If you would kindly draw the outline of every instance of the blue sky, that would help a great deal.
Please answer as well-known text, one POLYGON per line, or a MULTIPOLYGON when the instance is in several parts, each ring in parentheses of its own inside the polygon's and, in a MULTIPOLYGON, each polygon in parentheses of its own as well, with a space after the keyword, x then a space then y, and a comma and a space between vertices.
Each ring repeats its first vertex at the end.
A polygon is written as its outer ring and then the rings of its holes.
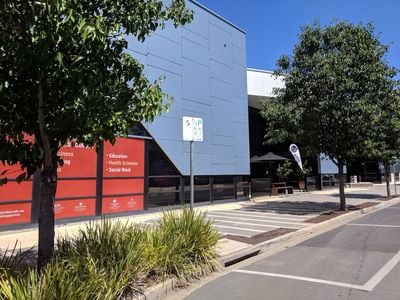
POLYGON ((328 25, 335 19, 345 20, 355 23, 365 23, 372 21, 376 29, 376 33, 380 33, 380 39, 383 44, 389 44, 390 46, 387 56, 387 60, 390 65, 400 69, 400 0, 246 0, 197 0, 202 4, 246 31, 247 35, 247 59, 248 67, 269 70, 274 70, 277 58, 284 54, 291 54, 294 46, 297 42, 297 36, 300 26, 313 23, 318 19, 322 25, 328 25))

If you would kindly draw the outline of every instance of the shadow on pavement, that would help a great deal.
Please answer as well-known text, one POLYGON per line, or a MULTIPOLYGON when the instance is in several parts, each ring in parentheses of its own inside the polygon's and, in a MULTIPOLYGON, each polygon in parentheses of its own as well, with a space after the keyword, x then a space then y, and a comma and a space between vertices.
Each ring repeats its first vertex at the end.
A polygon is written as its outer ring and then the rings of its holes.
POLYGON ((322 203, 307 201, 300 201, 296 202, 292 201, 272 201, 274 202, 269 202, 257 204, 247 205, 246 204, 241 208, 237 210, 242 211, 265 212, 271 212, 279 214, 307 215, 310 214, 318 214, 329 211, 336 210, 339 208, 339 203, 335 202, 326 202, 322 203))
MULTIPOLYGON (((346 200, 347 199, 351 199, 349 198, 356 199, 368 199, 366 200, 376 199, 376 200, 382 197, 384 195, 378 194, 367 194, 363 193, 357 194, 349 193, 345 193, 346 200)), ((339 193, 329 195, 332 197, 339 198, 339 193)))

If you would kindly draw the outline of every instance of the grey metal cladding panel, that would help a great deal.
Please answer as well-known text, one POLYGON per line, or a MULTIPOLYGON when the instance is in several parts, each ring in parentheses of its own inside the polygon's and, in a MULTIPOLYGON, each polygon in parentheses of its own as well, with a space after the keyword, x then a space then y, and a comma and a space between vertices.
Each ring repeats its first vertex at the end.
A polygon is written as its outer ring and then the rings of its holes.
POLYGON ((185 110, 190 114, 196 113, 200 113, 203 115, 211 115, 212 111, 211 103, 207 104, 202 103, 186 99, 182 99, 182 105, 185 110))
POLYGON ((215 164, 235 164, 235 159, 236 155, 235 154, 235 146, 223 145, 212 145, 212 163, 215 164))
POLYGON ((246 103, 247 106, 248 104, 247 91, 247 86, 246 69, 238 64, 234 64, 233 68, 234 88, 234 92, 235 96, 238 96, 243 98, 243 100, 242 101, 246 103))
POLYGON ((181 31, 182 31, 182 27, 180 26, 176 28, 175 27, 172 21, 168 21, 163 29, 159 27, 151 37, 151 38, 155 35, 162 36, 177 43, 180 43, 182 34, 181 31))
POLYGON ((248 116, 244 114, 238 113, 235 112, 234 117, 235 122, 243 123, 244 124, 248 124, 248 116))
POLYGON ((225 145, 234 146, 236 145, 236 141, 235 137, 230 137, 213 134, 212 137, 212 141, 211 139, 212 144, 219 145, 225 145))
POLYGON ((234 125, 234 106, 232 103, 215 98, 213 98, 212 113, 212 125, 213 127, 212 134, 234 137, 235 136, 234 125))
POLYGON ((247 123, 245 123, 235 122, 235 127, 236 147, 236 156, 241 157, 249 157, 249 134, 248 127, 247 123))
POLYGON ((148 41, 147 39, 143 42, 138 41, 136 37, 132 35, 129 35, 125 37, 128 43, 127 49, 132 50, 146 55, 148 50, 148 41))
POLYGON ((236 160, 229 164, 219 163, 213 163, 212 166, 212 175, 236 175, 236 164, 235 166, 236 160))
POLYGON ((162 82, 161 87, 163 91, 174 98, 168 112, 164 112, 162 115, 164 116, 177 118, 178 119, 182 117, 182 76, 151 66, 147 66, 147 70, 148 78, 152 81, 156 79, 161 75, 165 75, 165 79, 162 82))
POLYGON ((234 89, 233 85, 219 80, 217 79, 211 78, 210 83, 211 81, 211 96, 218 98, 223 99, 227 101, 234 102, 234 89))
POLYGON ((232 37, 230 33, 210 23, 210 57, 213 59, 223 63, 228 66, 231 66, 233 61, 233 54, 232 37))
MULTIPOLYGON (((210 42, 207 34, 207 38, 194 32, 189 30, 185 28, 182 28, 182 38, 184 38, 193 42, 205 48, 209 49, 210 47, 210 42)), ((207 26, 208 28, 208 23, 207 26)))
POLYGON ((162 70, 168 71, 175 74, 182 75, 182 66, 181 64, 172 62, 156 56, 149 54, 147 58, 147 65, 151 66, 156 67, 162 70))
POLYGON ((188 24, 185 25, 184 28, 204 37, 208 39, 209 37, 209 13, 198 6, 192 3, 189 2, 191 1, 186 1, 186 7, 194 11, 194 17, 192 22, 188 24))
POLYGON ((243 101, 244 97, 234 96, 235 109, 235 113, 245 115, 249 114, 248 113, 248 108, 247 97, 246 99, 245 97, 246 101, 243 101))
POLYGON ((242 66, 246 68, 247 67, 246 56, 246 51, 242 49, 235 46, 233 46, 233 62, 242 66))
POLYGON ((148 53, 153 55, 164 59, 177 64, 182 64, 182 55, 181 51, 182 49, 181 44, 177 44, 177 43, 165 37, 158 35, 152 35, 148 42, 148 53))
POLYGON ((186 59, 183 59, 183 97, 190 100, 195 101, 202 103, 209 104, 210 94, 210 69, 204 66, 186 59))
POLYGON ((184 38, 182 38, 182 54, 183 58, 196 62, 205 66, 209 67, 210 63, 209 53, 209 49, 202 46, 196 43, 191 40, 184 38))
POLYGON ((157 143, 159 144, 161 148, 167 156, 173 163, 178 170, 182 173, 184 172, 185 165, 185 158, 183 154, 183 140, 177 141, 161 139, 160 137, 160 139, 156 139, 157 143))
POLYGON ((246 49, 246 34, 238 30, 232 29, 233 45, 245 51, 246 49))
POLYGON ((234 82, 233 76, 234 77, 232 66, 228 66, 217 61, 213 60, 210 61, 211 73, 211 77, 215 79, 217 79, 226 83, 233 84, 234 82))
POLYGON ((246 175, 250 175, 250 162, 249 157, 236 157, 236 166, 235 173, 238 174, 246 175))
MULTIPOLYGON (((194 174, 197 175, 212 175, 212 164, 211 162, 212 158, 212 154, 198 153, 196 151, 197 146, 201 143, 195 143, 194 144, 194 174)), ((188 175, 190 174, 189 165, 190 157, 190 153, 188 152, 184 152, 182 156, 183 160, 183 167, 182 169, 183 175, 188 175)))
POLYGON ((180 119, 170 118, 162 115, 154 119, 152 123, 147 124, 147 127, 151 134, 154 138, 159 139, 181 141, 182 139, 182 120, 180 119))

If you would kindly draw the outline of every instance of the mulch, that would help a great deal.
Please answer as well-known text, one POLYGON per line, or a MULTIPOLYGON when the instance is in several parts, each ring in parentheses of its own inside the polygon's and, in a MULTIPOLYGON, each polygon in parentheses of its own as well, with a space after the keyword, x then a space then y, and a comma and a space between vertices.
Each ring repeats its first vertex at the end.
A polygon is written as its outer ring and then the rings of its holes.
POLYGON ((385 197, 387 196, 379 198, 378 200, 381 201, 387 201, 393 198, 395 198, 400 197, 400 194, 396 194, 398 195, 392 195, 389 197, 385 197))
POLYGON ((229 235, 223 236, 228 239, 253 245, 269 240, 288 233, 296 231, 296 229, 283 228, 279 228, 270 231, 255 235, 256 236, 248 237, 233 235, 229 235))
POLYGON ((352 206, 348 206, 348 210, 346 211, 335 210, 324 213, 316 217, 309 219, 303 222, 312 223, 320 223, 347 213, 353 211, 359 210, 373 206, 379 204, 378 202, 367 202, 359 205, 352 206))

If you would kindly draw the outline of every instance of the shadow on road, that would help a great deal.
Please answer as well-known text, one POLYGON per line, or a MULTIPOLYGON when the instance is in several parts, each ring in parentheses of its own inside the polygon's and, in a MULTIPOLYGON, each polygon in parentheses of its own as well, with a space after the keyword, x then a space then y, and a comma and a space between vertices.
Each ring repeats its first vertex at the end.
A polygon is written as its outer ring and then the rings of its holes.
POLYGON ((238 209, 240 211, 266 212, 271 212, 279 214, 307 215, 312 214, 318 214, 330 211, 339 209, 339 204, 335 202, 326 202, 322 203, 307 201, 296 201, 298 202, 290 201, 274 201, 272 202, 267 202, 258 204, 254 204, 250 205, 244 204, 242 208, 238 209))
MULTIPOLYGON (((346 193, 345 195, 346 199, 351 199, 349 198, 356 199, 366 199, 371 200, 376 199, 376 200, 382 197, 384 195, 378 194, 368 194, 362 193, 358 194, 352 193, 346 193)), ((329 195, 332 197, 338 198, 339 200, 339 193, 329 195)))

